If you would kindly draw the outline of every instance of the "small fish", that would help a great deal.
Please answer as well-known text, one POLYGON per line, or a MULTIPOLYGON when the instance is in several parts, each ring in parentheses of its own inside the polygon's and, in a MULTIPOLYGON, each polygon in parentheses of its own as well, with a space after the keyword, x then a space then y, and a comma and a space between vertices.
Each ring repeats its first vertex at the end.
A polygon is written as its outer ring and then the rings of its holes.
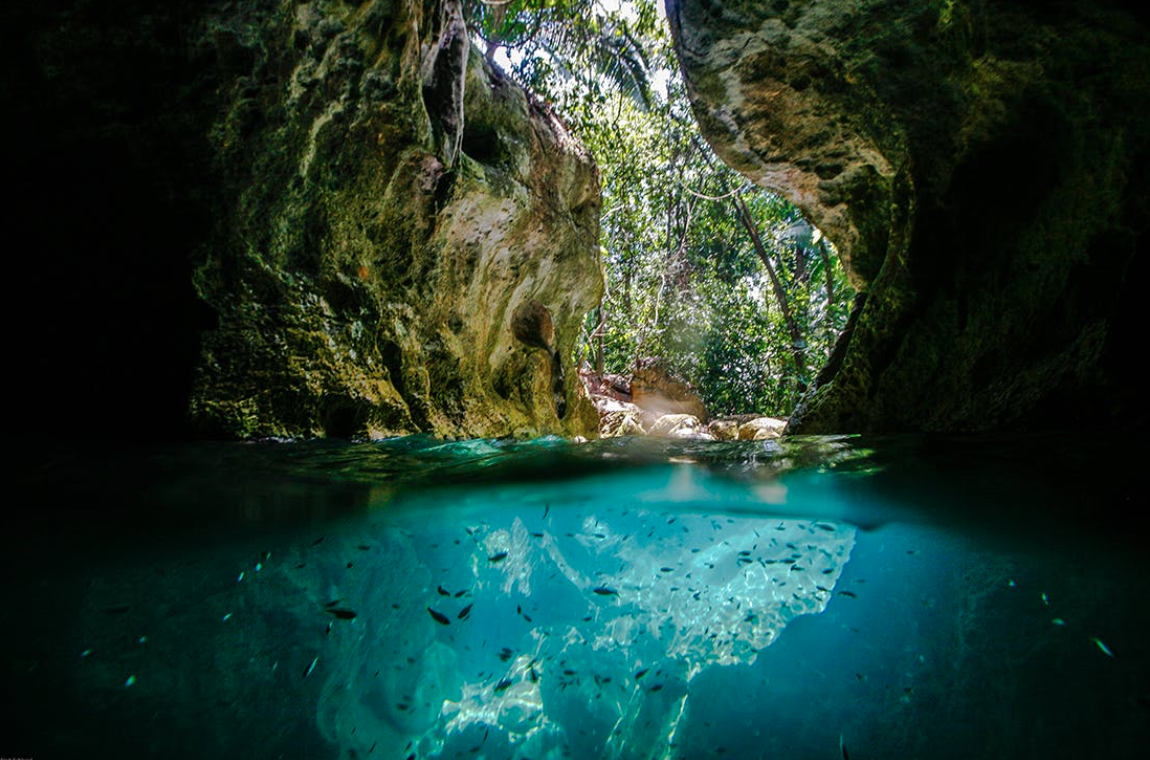
POLYGON ((649 688, 648 692, 655 692, 659 691, 663 688, 663 684, 656 684, 649 688))
POLYGON ((458 598, 466 594, 468 590, 464 589, 459 591, 454 594, 454 598, 458 598))
POLYGON ((1042 591, 1041 596, 1041 598, 1045 606, 1050 606, 1050 602, 1048 597, 1046 593, 1042 591))
POLYGON ((463 607, 457 615, 457 619, 461 620, 468 616, 473 606, 474 605, 470 603, 463 607))
POLYGON ((545 503, 545 509, 543 515, 543 520, 546 520, 547 517, 549 512, 550 506, 548 502, 546 505, 545 503))
POLYGON ((1112 658, 1116 657, 1112 651, 1097 637, 1091 637, 1091 641, 1093 641, 1096 645, 1103 653, 1112 658))
POLYGON ((371 547, 367 545, 357 545, 359 546, 357 548, 361 551, 368 551, 372 548, 371 547))
POLYGON ((605 586, 601 586, 593 589, 593 593, 603 596, 612 596, 617 595, 618 592, 614 589, 610 587, 605 586))
POLYGON ((509 552, 503 551, 488 557, 488 561, 491 563, 497 563, 503 560, 507 557, 508 553, 509 552))
POLYGON ((563 674, 567 676, 572 676, 577 675, 577 671, 570 669, 564 669, 563 674))
POLYGON ((536 683, 538 681, 538 677, 536 672, 532 666, 529 671, 529 676, 532 683, 536 683))
POLYGON ((80 654, 81 658, 86 658, 92 654, 93 650, 91 649, 86 649, 80 654))
POLYGON ((227 613, 222 617, 221 622, 225 622, 231 618, 232 617, 232 613, 227 613))
POLYGON ((447 597, 451 596, 451 592, 446 590, 441 586, 437 586, 437 590, 440 595, 447 597))
POLYGON ((1051 620, 1052 624, 1056 626, 1066 626, 1065 620, 1061 618, 1055 618, 1051 620))
POLYGON ((129 675, 124 684, 124 688, 128 688, 134 685, 137 679, 134 675, 129 675))
POLYGON ((340 604, 344 600, 340 599, 336 599, 325 604, 325 608, 328 609, 335 607, 340 604))
POLYGON ((449 619, 444 615, 434 610, 427 606, 427 610, 432 618, 438 623, 445 626, 449 625, 450 623, 449 619))
POLYGON ((311 546, 317 546, 324 541, 325 537, 326 536, 320 536, 311 543, 311 546))
POLYGON ((513 683, 513 681, 507 678, 503 678, 494 688, 494 692, 497 694, 500 694, 510 687, 513 683))
POLYGON ((313 672, 317 664, 318 660, 318 656, 316 656, 311 662, 305 670, 303 677, 305 679, 313 672))
POLYGON ((840 734, 839 741, 839 747, 842 760, 849 760, 849 753, 845 745, 843 736, 844 735, 840 734))
POLYGON ((649 672, 649 668, 643 668, 636 672, 634 676, 635 681, 640 679, 649 672))
POLYGON ((857 598, 857 595, 853 592, 843 590, 845 591, 839 591, 838 593, 843 596, 846 596, 850 598, 857 598))
POLYGON ((242 582, 245 574, 242 570, 237 577, 237 582, 242 582))
POLYGON ((341 608, 332 608, 327 610, 327 612, 340 619, 347 620, 355 619, 357 617, 357 613, 349 609, 341 608))
POLYGON ((673 572, 673 568, 664 566, 660 568, 660 572, 664 573, 668 573, 673 572))

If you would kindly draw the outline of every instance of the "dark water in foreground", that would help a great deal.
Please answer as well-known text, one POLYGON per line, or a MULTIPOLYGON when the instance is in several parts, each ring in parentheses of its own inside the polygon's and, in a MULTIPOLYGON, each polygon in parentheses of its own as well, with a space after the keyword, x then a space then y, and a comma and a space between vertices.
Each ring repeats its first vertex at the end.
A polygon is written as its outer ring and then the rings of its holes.
POLYGON ((0 659, 5 704, 0 749, 2 757, 485 758, 1144 758, 1150 746, 1150 573, 1144 528, 1147 446, 1127 440, 832 438, 729 444, 615 440, 575 446, 562 441, 447 443, 411 438, 378 443, 207 444, 132 450, 77 444, 27 450, 15 464, 4 524, 0 659))

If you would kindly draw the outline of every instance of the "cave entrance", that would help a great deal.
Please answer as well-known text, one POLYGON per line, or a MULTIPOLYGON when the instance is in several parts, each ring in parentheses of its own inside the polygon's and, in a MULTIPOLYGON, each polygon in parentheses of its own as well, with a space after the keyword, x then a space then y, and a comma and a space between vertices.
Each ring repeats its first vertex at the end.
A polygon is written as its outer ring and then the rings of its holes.
MULTIPOLYGON (((791 204, 776 194, 739 184, 736 190, 715 194, 689 190, 664 200, 661 229, 645 247, 632 224, 615 222, 611 204, 626 202, 618 196, 605 204, 602 253, 607 289, 601 305, 586 315, 575 358, 586 387, 604 419, 606 433, 685 433, 706 424, 712 436, 729 437, 750 420, 765 417, 781 420, 762 435, 775 435, 828 361, 849 316, 855 295, 835 246, 791 204), (665 415, 691 415, 699 422, 670 418, 665 415)), ((620 167, 602 166, 606 186, 620 167)))
MULTIPOLYGON (((572 358, 602 416, 638 401, 643 409, 630 411, 642 423, 626 432, 652 432, 660 416, 685 413, 700 421, 733 416, 786 418, 825 365, 847 321, 854 295, 835 246, 785 198, 753 185, 718 159, 700 133, 679 68, 662 2, 655 0, 592 0, 588 3, 474 2, 464 3, 475 43, 487 62, 540 97, 574 131, 599 164, 602 185, 601 260, 607 290, 603 299, 586 317, 572 358)), ((465 152, 482 152, 481 144, 465 146, 465 152)))

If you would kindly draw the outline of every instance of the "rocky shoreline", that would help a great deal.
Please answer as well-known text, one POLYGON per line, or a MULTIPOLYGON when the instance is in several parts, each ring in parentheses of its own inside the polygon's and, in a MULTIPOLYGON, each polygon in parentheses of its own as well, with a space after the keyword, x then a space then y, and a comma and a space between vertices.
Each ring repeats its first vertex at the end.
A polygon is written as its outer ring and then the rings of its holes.
POLYGON ((736 440, 762 440, 778 438, 785 432, 789 419, 753 414, 709 417, 703 402, 689 385, 673 377, 652 360, 643 360, 632 375, 598 374, 585 368, 580 372, 583 388, 599 415, 599 435, 603 438, 638 435, 699 440, 731 441, 736 440))

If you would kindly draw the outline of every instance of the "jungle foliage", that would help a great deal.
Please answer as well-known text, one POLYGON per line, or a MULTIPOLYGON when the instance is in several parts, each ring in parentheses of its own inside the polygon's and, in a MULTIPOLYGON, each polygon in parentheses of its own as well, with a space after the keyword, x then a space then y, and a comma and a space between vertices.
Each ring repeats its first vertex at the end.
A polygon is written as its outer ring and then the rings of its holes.
POLYGON ((602 253, 608 292, 601 306, 587 316, 576 359, 602 371, 625 374, 641 357, 656 356, 696 387, 712 414, 761 413, 787 415, 824 363, 847 319, 853 293, 833 245, 803 219, 799 210, 780 196, 753 186, 718 160, 701 136, 691 111, 665 22, 654 0, 576 2, 560 0, 467 0, 471 32, 485 44, 488 58, 545 101, 570 125, 597 158, 603 182, 602 253))

